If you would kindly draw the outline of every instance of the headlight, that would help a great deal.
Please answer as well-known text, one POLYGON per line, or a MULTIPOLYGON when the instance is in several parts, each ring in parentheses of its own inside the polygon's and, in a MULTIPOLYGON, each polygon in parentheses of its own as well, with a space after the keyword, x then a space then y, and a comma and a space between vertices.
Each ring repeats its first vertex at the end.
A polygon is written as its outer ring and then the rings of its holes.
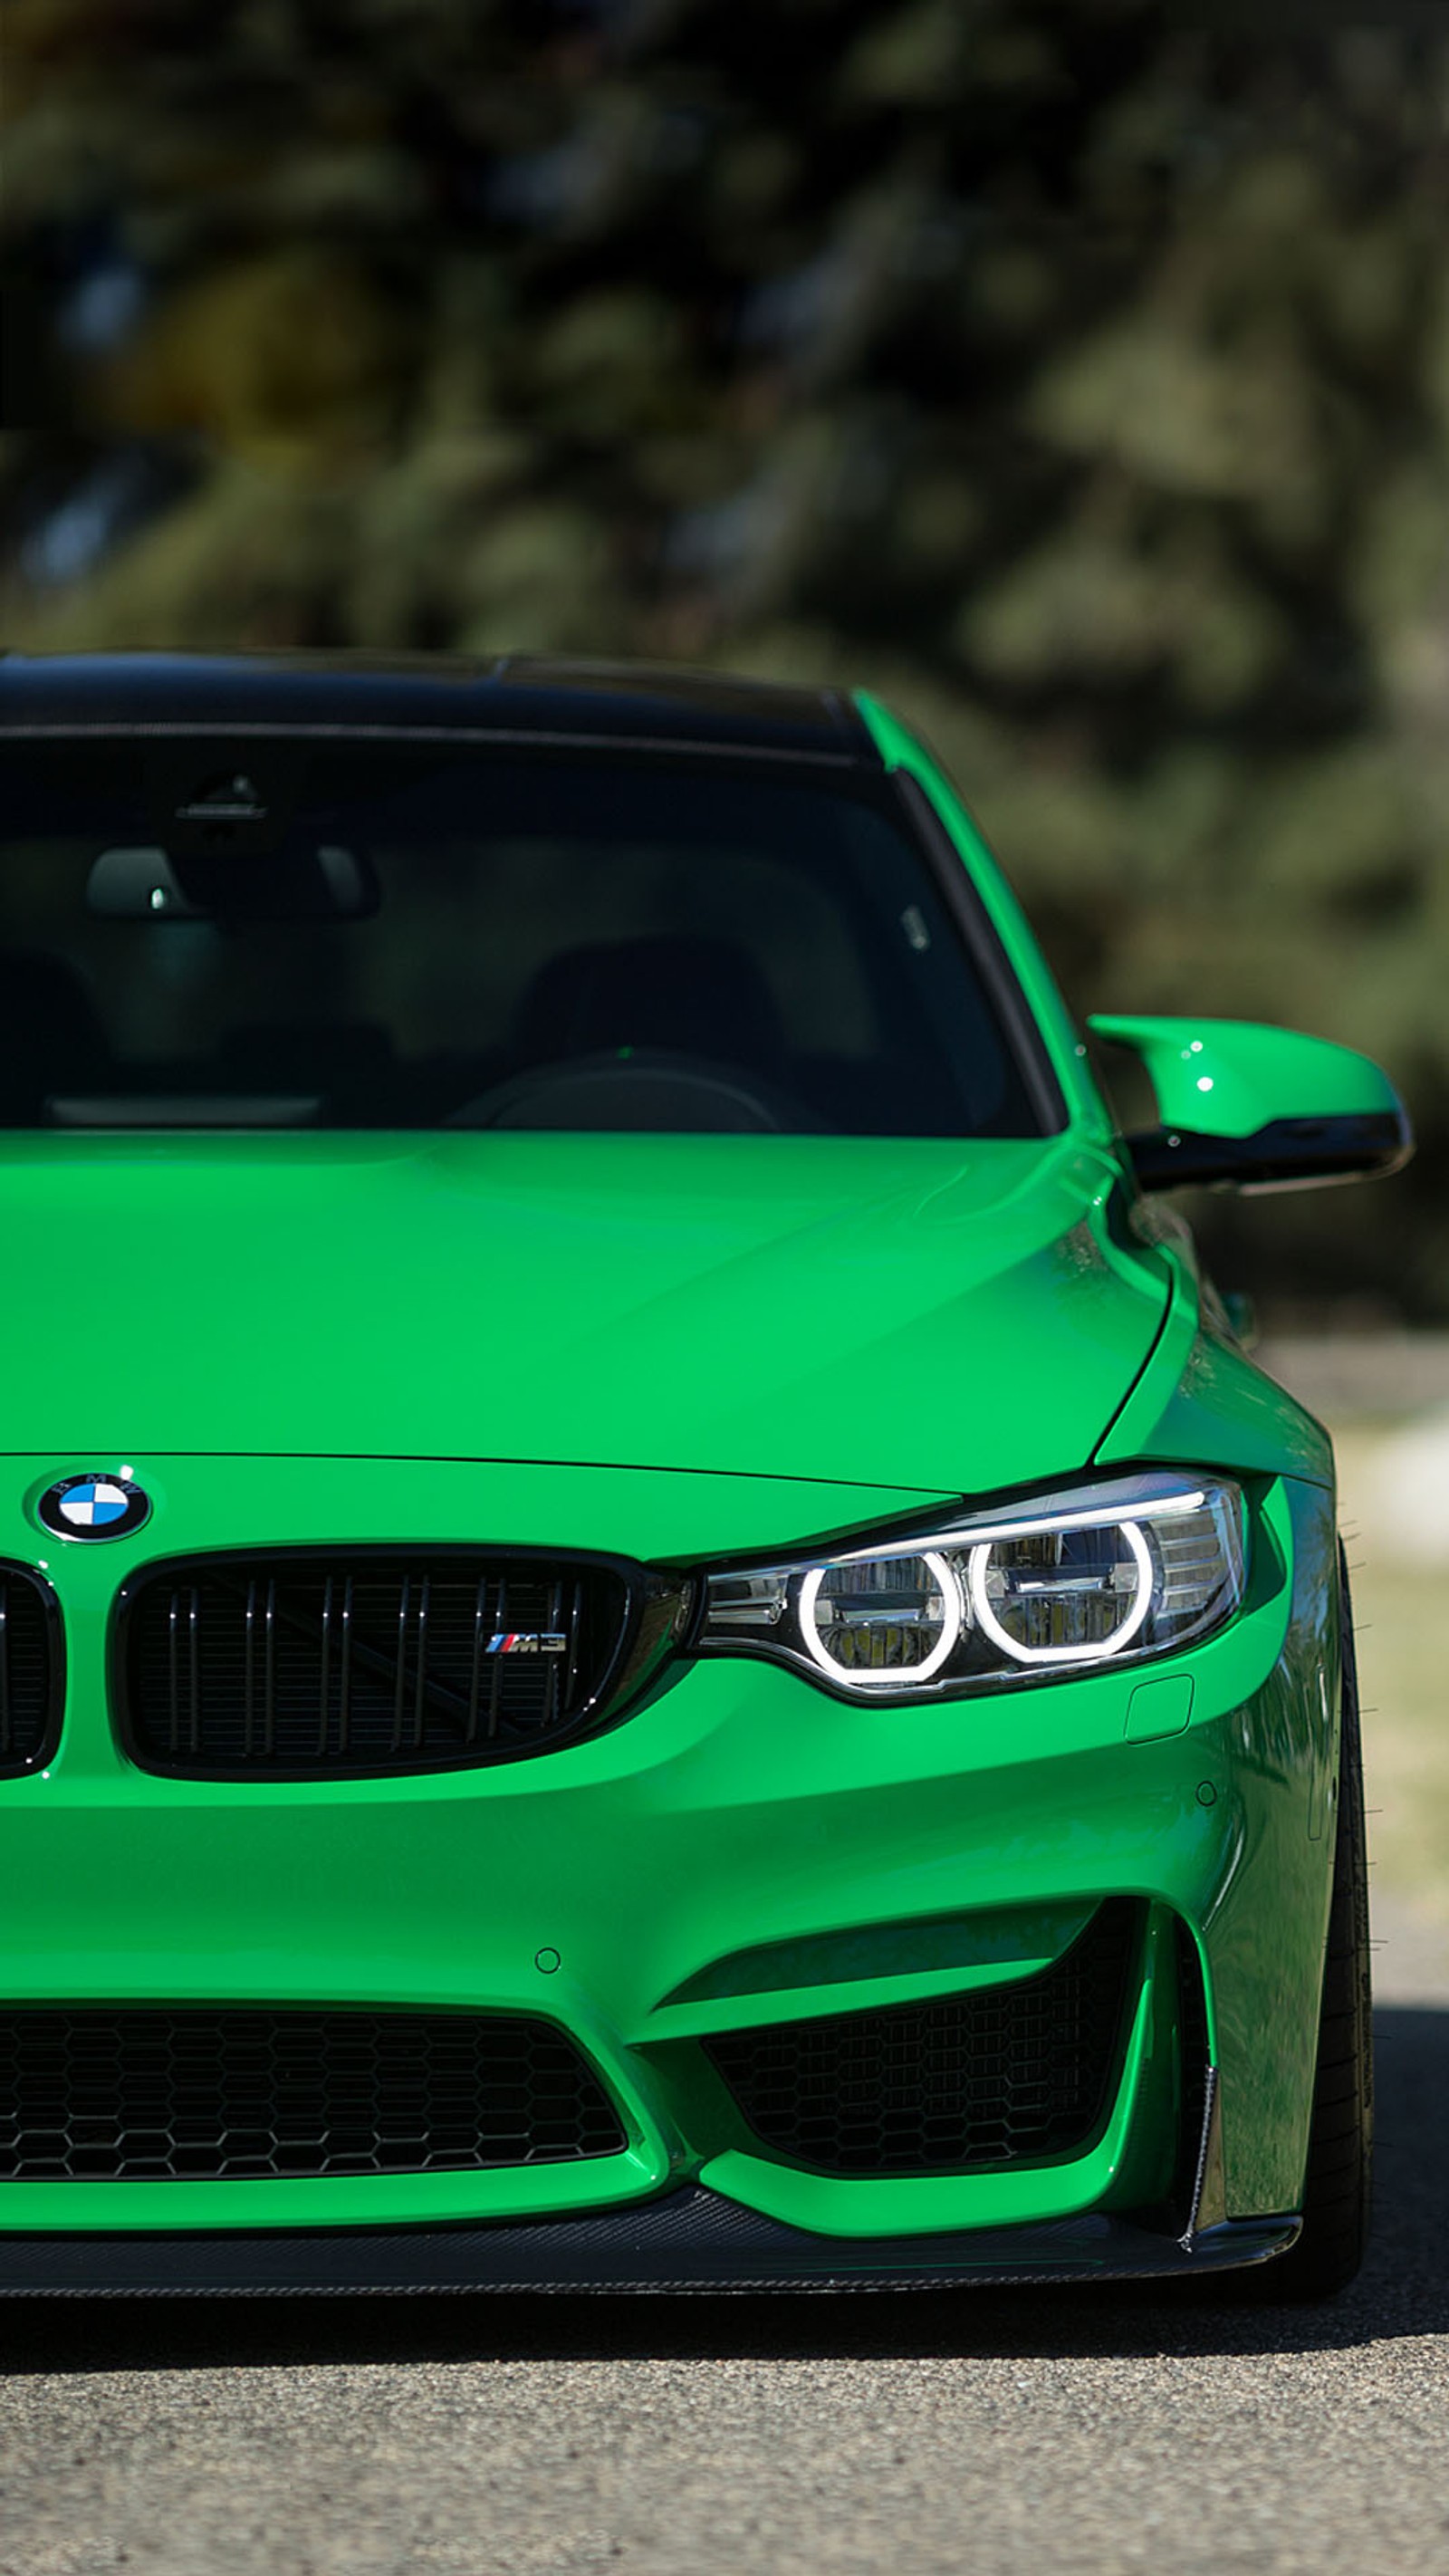
POLYGON ((1149 1474, 1015 1503, 1001 1512, 856 1551, 708 1575, 699 1653, 757 1653, 792 1664, 848 1695, 865 1698, 935 1696, 1154 1657, 1200 1639, 1229 1618, 1242 1599, 1245 1569, 1243 1500, 1238 1486, 1224 1480, 1149 1474))

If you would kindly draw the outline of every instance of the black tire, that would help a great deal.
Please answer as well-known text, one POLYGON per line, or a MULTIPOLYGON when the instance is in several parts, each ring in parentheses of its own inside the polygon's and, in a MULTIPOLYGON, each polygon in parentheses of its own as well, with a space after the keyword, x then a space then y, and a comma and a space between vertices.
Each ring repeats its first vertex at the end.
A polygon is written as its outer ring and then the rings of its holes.
POLYGON ((1334 1867, 1301 2236, 1287 2254, 1248 2277, 1265 2300, 1311 2300, 1333 2295, 1354 2280, 1366 2250, 1370 2220, 1373 2107, 1371 1989, 1367 1857, 1356 1660, 1346 1567, 1341 1554, 1342 1702, 1334 1867))

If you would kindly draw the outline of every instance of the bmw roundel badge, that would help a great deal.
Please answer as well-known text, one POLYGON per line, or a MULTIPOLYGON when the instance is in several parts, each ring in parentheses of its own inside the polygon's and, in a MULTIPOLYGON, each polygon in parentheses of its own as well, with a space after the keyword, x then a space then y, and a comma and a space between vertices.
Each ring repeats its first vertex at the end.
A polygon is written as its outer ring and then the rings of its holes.
POLYGON ((34 1505, 39 1519, 46 1529, 60 1538, 88 1541, 110 1540, 129 1536, 149 1519, 152 1507, 149 1495, 128 1474, 91 1471, 60 1480, 49 1487, 34 1505))

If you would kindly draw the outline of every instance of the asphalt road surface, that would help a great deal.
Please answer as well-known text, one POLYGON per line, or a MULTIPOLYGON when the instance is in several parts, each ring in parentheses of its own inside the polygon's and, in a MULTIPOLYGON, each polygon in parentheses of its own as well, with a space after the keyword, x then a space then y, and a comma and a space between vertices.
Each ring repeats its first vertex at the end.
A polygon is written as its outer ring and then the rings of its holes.
POLYGON ((503 2576, 614 2567, 621 2576, 858 2571, 1227 2569, 1449 2571, 1449 1944, 1402 1922, 1381 1951, 1379 2217, 1373 2259, 1353 2291, 1320 2310, 1205 2304, 1199 2294, 924 2294, 821 2298, 498 2300, 263 2305, 19 2304, 0 2310, 0 2571, 9 2576, 407 2576, 503 2576))

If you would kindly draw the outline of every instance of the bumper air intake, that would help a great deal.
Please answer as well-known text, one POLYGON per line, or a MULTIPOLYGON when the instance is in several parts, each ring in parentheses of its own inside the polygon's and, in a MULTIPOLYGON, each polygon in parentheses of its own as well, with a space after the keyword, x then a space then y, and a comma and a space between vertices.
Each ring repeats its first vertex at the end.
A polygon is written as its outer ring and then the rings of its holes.
POLYGON ((705 2048, 749 2128, 771 2153, 821 2173, 838 2176, 929 2176, 1062 2160, 1086 2152, 1107 2118, 1119 2076, 1132 1972, 1139 1953, 1140 1908, 1131 1900, 1115 1898, 1103 1903, 1075 1943, 1051 1968, 1029 1978, 952 1998, 756 2028, 710 2038, 705 2048))
POLYGON ((566 2038, 550 2024, 530 2018, 437 2013, 32 2007, 0 2012, 0 2181, 203 2180, 441 2172, 571 2161, 617 2154, 627 2143, 617 2115, 600 2082, 566 2038))

